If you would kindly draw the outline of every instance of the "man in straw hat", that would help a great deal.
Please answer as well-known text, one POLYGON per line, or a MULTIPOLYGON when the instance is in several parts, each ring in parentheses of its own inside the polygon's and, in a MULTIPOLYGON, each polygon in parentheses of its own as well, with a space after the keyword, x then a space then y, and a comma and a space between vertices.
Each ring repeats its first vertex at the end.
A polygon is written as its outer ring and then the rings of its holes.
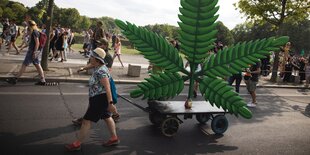
POLYGON ((18 80, 18 78, 20 78, 25 71, 27 66, 28 66, 32 63, 35 67, 40 76, 40 81, 34 84, 39 85, 45 85, 46 82, 45 79, 43 70, 40 64, 39 55, 40 57, 41 52, 39 48, 39 40, 40 34, 37 27, 36 23, 32 20, 29 20, 28 22, 30 33, 30 41, 27 53, 24 60, 22 65, 19 71, 16 76, 12 78, 6 79, 7 82, 11 84, 16 84, 18 80))
POLYGON ((104 50, 100 48, 96 48, 95 50, 91 51, 90 63, 95 69, 89 81, 89 105, 87 110, 83 118, 82 125, 77 138, 74 142, 65 146, 68 151, 73 151, 81 149, 81 144, 85 138, 88 132, 91 127, 91 122, 97 122, 101 119, 104 119, 111 135, 109 140, 102 145, 107 146, 116 145, 119 143, 119 139, 116 133, 115 123, 111 117, 111 113, 116 110, 113 104, 112 94, 110 89, 109 76, 110 76, 108 68, 104 64, 104 58, 106 54, 104 50))

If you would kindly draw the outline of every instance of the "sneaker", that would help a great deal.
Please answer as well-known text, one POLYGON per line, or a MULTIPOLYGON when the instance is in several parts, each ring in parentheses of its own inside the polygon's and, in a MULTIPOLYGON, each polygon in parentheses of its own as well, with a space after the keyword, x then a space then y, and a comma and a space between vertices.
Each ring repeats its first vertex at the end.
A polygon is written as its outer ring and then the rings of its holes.
POLYGON ((17 78, 15 77, 13 78, 9 78, 4 80, 10 84, 15 85, 17 82, 17 78))
POLYGON ((256 107, 256 104, 251 102, 246 105, 249 107, 256 107))
POLYGON ((103 142, 103 146, 114 146, 119 144, 120 142, 121 141, 117 138, 118 139, 112 140, 110 138, 110 140, 104 143, 103 142))
POLYGON ((82 124, 82 122, 83 118, 76 118, 78 119, 74 119, 73 118, 72 123, 77 126, 81 126, 82 124))
POLYGON ((71 152, 72 151, 77 151, 81 149, 81 145, 76 145, 73 143, 65 145, 65 148, 66 150, 71 152))
POLYGON ((39 85, 43 86, 47 83, 46 82, 38 81, 40 82, 36 82, 35 85, 39 85))

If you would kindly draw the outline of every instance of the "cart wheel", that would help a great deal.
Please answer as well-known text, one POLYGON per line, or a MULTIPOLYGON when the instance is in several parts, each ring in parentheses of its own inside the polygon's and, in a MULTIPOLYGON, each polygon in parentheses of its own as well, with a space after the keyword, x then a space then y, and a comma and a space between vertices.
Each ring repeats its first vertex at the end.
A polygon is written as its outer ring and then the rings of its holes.
POLYGON ((179 127, 179 120, 177 118, 173 117, 169 117, 164 120, 163 121, 161 125, 161 130, 162 134, 168 137, 171 137, 175 135, 176 134, 179 127))
POLYGON ((224 115, 218 115, 214 117, 211 124, 211 127, 214 133, 218 134, 222 134, 227 130, 228 126, 228 121, 224 115))
POLYGON ((210 118, 210 114, 202 113, 198 114, 196 114, 196 120, 201 124, 205 124, 210 118))
POLYGON ((149 113, 149 119, 151 123, 157 126, 159 126, 166 117, 167 116, 156 111, 153 111, 149 113))

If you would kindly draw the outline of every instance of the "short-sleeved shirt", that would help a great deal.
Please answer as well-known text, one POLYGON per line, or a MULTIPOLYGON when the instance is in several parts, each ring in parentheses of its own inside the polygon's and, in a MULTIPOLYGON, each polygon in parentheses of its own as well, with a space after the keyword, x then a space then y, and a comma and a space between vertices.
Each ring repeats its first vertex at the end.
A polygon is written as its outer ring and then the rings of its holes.
POLYGON ((34 51, 36 43, 35 40, 35 38, 38 38, 39 40, 40 33, 39 35, 39 31, 35 30, 34 29, 32 33, 31 33, 29 46, 28 51, 34 51))
MULTIPOLYGON (((260 62, 256 62, 258 63, 254 64, 250 67, 250 71, 252 72, 257 70, 257 69, 261 67, 261 63, 260 62)), ((258 80, 259 74, 255 73, 251 73, 252 76, 251 76, 250 80, 257 82, 258 82, 258 80)))
POLYGON ((100 94, 106 93, 106 91, 104 87, 100 82, 102 78, 109 77, 109 72, 108 68, 104 65, 100 66, 102 67, 95 68, 95 69, 91 77, 90 76, 89 85, 89 97, 93 97, 100 94))

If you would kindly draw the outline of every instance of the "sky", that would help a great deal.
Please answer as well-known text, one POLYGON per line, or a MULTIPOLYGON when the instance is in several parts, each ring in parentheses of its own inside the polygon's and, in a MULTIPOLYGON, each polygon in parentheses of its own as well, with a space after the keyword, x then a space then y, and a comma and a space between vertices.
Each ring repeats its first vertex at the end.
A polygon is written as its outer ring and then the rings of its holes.
MULTIPOLYGON (((168 24, 178 26, 177 23, 179 21, 178 17, 180 4, 180 0, 54 0, 57 6, 61 8, 75 8, 79 11, 80 15, 85 15, 89 17, 101 17, 106 16, 119 19, 124 21, 128 21, 137 25, 142 26, 150 24, 168 24)), ((236 25, 244 22, 245 18, 234 8, 233 3, 235 3, 239 0, 219 0, 218 4, 220 7, 218 14, 220 15, 218 21, 222 21, 229 29, 233 29, 236 25)), ((23 3, 26 6, 31 7, 35 5, 40 0, 12 0, 23 3)))

